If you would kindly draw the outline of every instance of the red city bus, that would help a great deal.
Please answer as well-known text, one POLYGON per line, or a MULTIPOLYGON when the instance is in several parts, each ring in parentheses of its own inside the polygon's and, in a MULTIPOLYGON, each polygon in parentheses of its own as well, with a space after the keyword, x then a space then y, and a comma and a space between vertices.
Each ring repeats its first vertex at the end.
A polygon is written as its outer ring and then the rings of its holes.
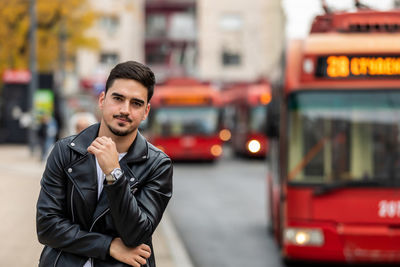
POLYGON ((229 132, 231 148, 235 154, 253 157, 265 157, 268 149, 268 144, 265 130, 267 111, 267 105, 271 100, 271 89, 269 83, 265 82, 249 83, 233 84, 225 87, 222 92, 222 96, 224 104, 224 125, 229 132))
POLYGON ((269 173, 267 183, 270 199, 269 211, 274 235, 280 245, 283 258, 289 260, 344 262, 400 262, 400 11, 385 11, 362 10, 355 12, 330 13, 315 17, 309 36, 305 40, 292 42, 287 49, 284 89, 277 92, 278 103, 271 103, 270 117, 267 129, 270 140, 269 173))
POLYGON ((156 86, 154 95, 151 101, 151 110, 148 125, 149 129, 148 134, 150 142, 164 151, 174 160, 214 160, 222 155, 222 141, 219 137, 220 111, 220 95, 218 90, 210 85, 204 84, 192 79, 184 78, 176 78, 168 80, 165 84, 156 86))

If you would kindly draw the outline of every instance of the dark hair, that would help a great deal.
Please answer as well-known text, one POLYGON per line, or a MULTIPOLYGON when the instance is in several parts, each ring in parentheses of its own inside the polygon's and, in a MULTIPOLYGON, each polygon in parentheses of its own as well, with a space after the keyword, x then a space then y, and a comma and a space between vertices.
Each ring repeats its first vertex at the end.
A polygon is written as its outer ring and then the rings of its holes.
POLYGON ((148 91, 148 95, 147 100, 149 102, 153 95, 155 83, 155 76, 151 69, 147 66, 138 62, 134 61, 129 61, 117 64, 111 71, 108 77, 106 83, 105 92, 106 94, 108 90, 112 85, 115 79, 131 79, 136 81, 140 83, 145 87, 146 87, 148 91))

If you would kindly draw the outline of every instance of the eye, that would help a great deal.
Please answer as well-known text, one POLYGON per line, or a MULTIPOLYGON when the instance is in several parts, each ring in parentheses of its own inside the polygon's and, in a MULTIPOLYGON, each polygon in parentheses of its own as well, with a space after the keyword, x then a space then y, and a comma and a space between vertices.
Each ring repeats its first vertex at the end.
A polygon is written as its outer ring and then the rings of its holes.
POLYGON ((113 99, 117 101, 122 101, 123 99, 122 98, 118 96, 114 96, 113 99))
POLYGON ((134 101, 133 104, 134 105, 138 107, 141 107, 143 104, 140 102, 138 102, 134 101))

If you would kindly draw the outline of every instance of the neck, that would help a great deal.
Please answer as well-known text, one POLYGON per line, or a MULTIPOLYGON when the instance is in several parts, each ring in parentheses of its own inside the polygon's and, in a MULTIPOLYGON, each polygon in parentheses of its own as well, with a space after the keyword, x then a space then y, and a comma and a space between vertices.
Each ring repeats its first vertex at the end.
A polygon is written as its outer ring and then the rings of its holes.
POLYGON ((98 136, 105 136, 109 137, 113 140, 116 145, 116 150, 117 148, 118 153, 122 153, 127 152, 130 146, 131 146, 135 139, 137 135, 137 130, 125 136, 118 136, 112 133, 104 122, 105 121, 101 121, 98 136))

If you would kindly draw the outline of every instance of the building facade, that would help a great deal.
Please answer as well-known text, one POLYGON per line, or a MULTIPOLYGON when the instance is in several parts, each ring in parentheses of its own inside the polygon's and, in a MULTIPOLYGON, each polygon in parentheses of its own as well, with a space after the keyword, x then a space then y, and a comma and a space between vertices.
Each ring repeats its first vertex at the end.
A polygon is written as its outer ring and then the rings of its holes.
POLYGON ((90 0, 91 6, 99 14, 99 18, 95 25, 86 33, 90 36, 95 36, 99 42, 99 50, 84 49, 80 49, 77 54, 76 67, 77 78, 83 86, 96 87, 97 82, 99 87, 94 90, 100 90, 101 84, 107 76, 110 70, 116 63, 129 60, 144 61, 144 48, 143 44, 144 36, 144 15, 143 10, 144 0, 90 0))
POLYGON ((252 81, 263 78, 273 80, 278 78, 281 74, 280 67, 284 45, 284 15, 280 0, 239 0, 235 1, 227 0, 197 0, 198 42, 198 76, 203 80, 208 80, 218 82, 252 81))
POLYGON ((170 77, 183 76, 195 77, 205 81, 210 81, 215 83, 253 81, 260 79, 274 80, 281 75, 281 64, 284 45, 284 15, 280 0, 220 0, 216 1, 210 0, 90 0, 94 9, 100 13, 100 21, 87 33, 98 38, 100 46, 98 51, 82 49, 78 52, 76 69, 79 79, 95 83, 102 80, 108 73, 111 67, 118 62, 129 60, 136 60, 147 63, 155 72, 159 83, 170 77))

